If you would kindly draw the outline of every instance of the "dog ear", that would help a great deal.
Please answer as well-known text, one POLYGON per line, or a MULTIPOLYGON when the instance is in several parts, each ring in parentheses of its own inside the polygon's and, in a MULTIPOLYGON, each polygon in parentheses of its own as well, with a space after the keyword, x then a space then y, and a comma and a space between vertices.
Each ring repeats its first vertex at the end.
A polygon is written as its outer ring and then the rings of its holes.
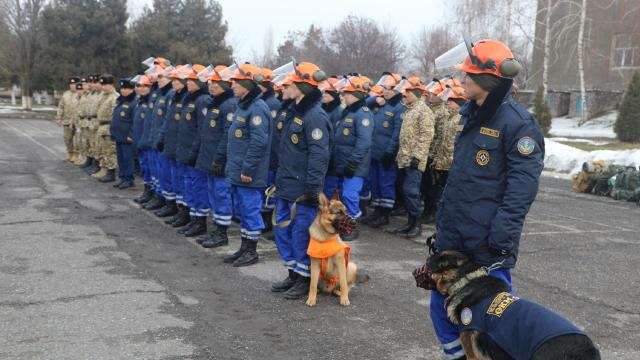
POLYGON ((338 190, 335 190, 333 194, 332 200, 342 201, 340 199, 340 195, 338 190))
POLYGON ((323 192, 320 192, 318 198, 320 207, 325 207, 329 205, 329 201, 323 192))

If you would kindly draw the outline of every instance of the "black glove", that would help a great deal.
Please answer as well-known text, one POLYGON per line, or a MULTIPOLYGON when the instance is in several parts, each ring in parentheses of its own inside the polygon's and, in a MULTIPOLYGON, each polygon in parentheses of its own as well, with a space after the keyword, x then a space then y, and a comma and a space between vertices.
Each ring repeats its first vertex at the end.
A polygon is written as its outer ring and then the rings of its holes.
POLYGON ((345 167, 343 172, 344 176, 350 178, 354 177, 355 173, 355 172, 357 169, 357 165, 354 163, 349 162, 345 167))
POLYGON ((394 161, 394 156, 391 154, 389 154, 385 153, 382 158, 381 161, 383 166, 385 170, 390 170, 393 165, 394 161))
POLYGON ((164 147, 164 144, 165 143, 161 142, 157 144, 157 147, 158 151, 163 151, 164 147))
POLYGON ((317 207, 319 203, 319 193, 315 192, 309 192, 305 193, 304 197, 300 202, 305 205, 312 207, 317 207))
POLYGON ((412 158, 410 162, 410 168, 414 169, 418 169, 419 164, 419 160, 416 158, 412 158))
POLYGON ((222 177, 226 174, 224 174, 225 170, 225 165, 224 163, 220 164, 221 163, 214 162, 212 165, 212 172, 214 176, 218 177, 222 177))

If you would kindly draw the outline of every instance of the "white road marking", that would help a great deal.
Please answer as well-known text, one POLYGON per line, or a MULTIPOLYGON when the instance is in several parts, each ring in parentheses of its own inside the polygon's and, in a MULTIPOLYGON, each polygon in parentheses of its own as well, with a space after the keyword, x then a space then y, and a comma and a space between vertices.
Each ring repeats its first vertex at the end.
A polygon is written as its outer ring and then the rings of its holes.
POLYGON ((19 129, 11 125, 6 121, 2 121, 3 125, 11 129, 19 135, 20 135, 27 138, 56 157, 56 158, 60 158, 60 154, 56 153, 54 150, 43 144, 38 141, 31 136, 25 133, 19 129))

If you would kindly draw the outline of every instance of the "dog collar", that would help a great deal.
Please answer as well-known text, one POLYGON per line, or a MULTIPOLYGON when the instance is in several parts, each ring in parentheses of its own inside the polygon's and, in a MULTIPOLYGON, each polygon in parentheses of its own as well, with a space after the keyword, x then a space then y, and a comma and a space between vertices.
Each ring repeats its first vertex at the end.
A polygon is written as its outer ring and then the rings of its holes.
POLYGON ((473 272, 468 274, 456 282, 449 288, 448 293, 450 294, 454 294, 456 293, 465 286, 472 280, 489 275, 485 268, 480 268, 473 272))

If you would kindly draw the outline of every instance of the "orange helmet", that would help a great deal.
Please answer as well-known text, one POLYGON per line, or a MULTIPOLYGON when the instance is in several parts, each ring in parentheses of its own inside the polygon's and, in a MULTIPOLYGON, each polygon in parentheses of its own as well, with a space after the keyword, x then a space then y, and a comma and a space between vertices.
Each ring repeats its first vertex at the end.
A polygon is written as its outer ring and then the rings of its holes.
POLYGON ((365 94, 369 91, 369 87, 370 83, 369 79, 363 76, 349 76, 345 77, 336 83, 334 86, 339 92, 360 92, 365 94))
POLYGON ((272 82, 273 78, 273 71, 267 68, 261 68, 259 73, 255 75, 254 79, 258 82, 272 82))
POLYGON ((383 92, 385 88, 381 85, 375 85, 371 87, 369 94, 371 96, 378 97, 383 95, 383 92))
POLYGON ((441 79, 434 78, 430 83, 426 85, 425 96, 428 96, 431 92, 431 94, 436 95, 440 94, 446 87, 461 86, 461 82, 457 79, 451 77, 451 76, 447 76, 441 79))
POLYGON ((503 43, 497 40, 485 39, 472 44, 468 49, 468 53, 462 65, 458 67, 460 71, 473 74, 479 74, 486 73, 505 78, 512 78, 516 76, 521 68, 521 64, 515 59, 511 50, 503 43))
POLYGON ((230 78, 233 80, 239 80, 246 79, 256 81, 255 76, 261 74, 261 68, 252 64, 243 64, 236 67, 233 74, 230 78))
POLYGON ((424 84, 422 82, 419 77, 415 76, 412 76, 402 80, 393 90, 402 93, 408 90, 418 89, 424 91, 426 88, 424 84))
POLYGON ((131 81, 137 85, 152 86, 153 84, 151 80, 145 75, 136 75, 131 81))
POLYGON ((312 63, 306 62, 300 62, 295 67, 295 72, 293 76, 293 82, 304 82, 314 86, 318 86, 321 82, 327 79, 325 73, 316 65, 312 63))
POLYGON ((200 80, 197 75, 206 68, 202 65, 196 64, 188 67, 186 66, 182 69, 186 71, 185 78, 187 79, 191 79, 200 80))
POLYGON ((402 79, 400 75, 396 74, 393 73, 385 72, 376 84, 376 85, 389 90, 395 88, 402 79))
POLYGON ((454 86, 448 86, 442 91, 438 94, 438 96, 441 100, 446 101, 450 100, 451 99, 460 99, 467 100, 464 89, 460 86, 454 86))
POLYGON ((168 76, 172 78, 181 79, 186 79, 189 73, 192 72, 191 66, 190 64, 186 64, 184 65, 177 65, 175 68, 168 76))
POLYGON ((156 65, 160 66, 162 69, 171 65, 171 63, 168 59, 161 57, 150 57, 141 62, 141 63, 149 67, 156 65))
POLYGON ((332 76, 333 77, 330 77, 326 80, 322 82, 318 85, 319 90, 323 91, 324 92, 335 92, 339 91, 335 88, 335 84, 339 82, 339 81, 336 77, 332 76))

